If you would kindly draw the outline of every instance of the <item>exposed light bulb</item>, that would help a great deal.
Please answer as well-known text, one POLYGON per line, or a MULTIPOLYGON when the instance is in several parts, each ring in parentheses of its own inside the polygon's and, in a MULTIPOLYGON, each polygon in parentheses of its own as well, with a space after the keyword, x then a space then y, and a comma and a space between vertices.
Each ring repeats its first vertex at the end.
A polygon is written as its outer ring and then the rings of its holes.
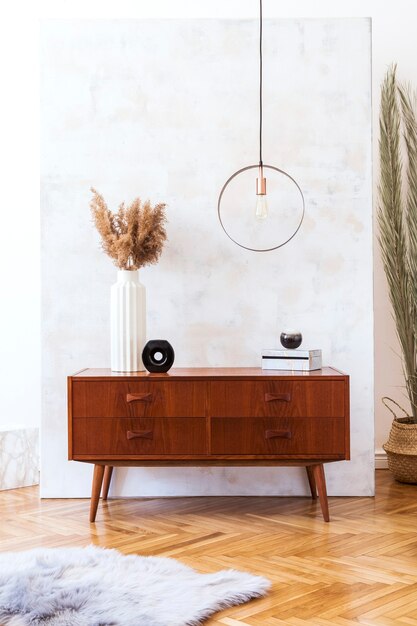
POLYGON ((256 181, 256 192, 257 198, 255 210, 255 216, 258 221, 264 221, 268 216, 268 210, 266 194, 266 179, 264 175, 262 162, 260 162, 259 167, 259 175, 256 181))
POLYGON ((268 209, 266 193, 261 195, 257 195, 257 198, 255 210, 255 216, 258 221, 262 221, 266 219, 268 216, 268 209))

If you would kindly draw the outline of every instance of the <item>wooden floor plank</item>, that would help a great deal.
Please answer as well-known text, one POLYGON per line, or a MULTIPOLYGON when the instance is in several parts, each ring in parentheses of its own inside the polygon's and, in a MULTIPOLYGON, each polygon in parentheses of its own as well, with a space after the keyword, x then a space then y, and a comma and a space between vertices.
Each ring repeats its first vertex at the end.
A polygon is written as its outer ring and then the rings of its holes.
POLYGON ((417 486, 396 483, 388 471, 378 470, 377 475, 377 494, 375 498, 329 498, 331 523, 323 523, 319 504, 308 498, 236 497, 112 499, 100 503, 96 523, 88 523, 89 500, 39 500, 37 487, 0 492, 0 551, 29 549, 38 546, 50 547, 95 545, 117 549, 124 553, 174 557, 204 573, 234 568, 266 576, 274 582, 271 593, 265 598, 223 611, 206 622, 208 626, 417 626, 417 486))

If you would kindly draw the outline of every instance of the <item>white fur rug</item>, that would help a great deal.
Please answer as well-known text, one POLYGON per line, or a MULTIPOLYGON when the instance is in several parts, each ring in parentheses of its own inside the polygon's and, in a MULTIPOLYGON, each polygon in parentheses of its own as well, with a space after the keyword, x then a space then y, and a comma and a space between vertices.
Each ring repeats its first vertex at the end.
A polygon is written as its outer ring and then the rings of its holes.
POLYGON ((19 553, 0 553, 0 626, 187 626, 199 624, 211 614, 225 607, 239 604, 266 594, 271 584, 267 579, 232 570, 225 570, 212 574, 202 574, 172 559, 153 557, 126 556, 116 551, 89 546, 84 548, 37 549, 19 553))

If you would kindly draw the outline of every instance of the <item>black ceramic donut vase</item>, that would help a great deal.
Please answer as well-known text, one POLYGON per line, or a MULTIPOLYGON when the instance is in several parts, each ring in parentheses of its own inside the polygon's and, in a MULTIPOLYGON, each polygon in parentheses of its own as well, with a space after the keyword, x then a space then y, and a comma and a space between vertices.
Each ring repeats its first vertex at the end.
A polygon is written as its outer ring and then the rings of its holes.
POLYGON ((174 350, 170 343, 167 340, 157 339, 148 341, 145 346, 142 353, 142 360, 145 367, 149 372, 157 373, 165 373, 171 368, 174 362, 175 356, 174 350))

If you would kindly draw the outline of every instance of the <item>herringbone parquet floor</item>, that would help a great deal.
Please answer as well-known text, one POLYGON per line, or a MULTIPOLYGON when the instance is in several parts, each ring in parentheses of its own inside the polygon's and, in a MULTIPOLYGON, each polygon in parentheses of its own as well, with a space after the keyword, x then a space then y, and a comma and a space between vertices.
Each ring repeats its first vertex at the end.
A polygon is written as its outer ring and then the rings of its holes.
POLYGON ((346 626, 359 624, 389 626, 399 625, 417 626, 417 486, 397 484, 388 472, 380 469, 377 473, 377 498, 329 498, 331 523, 323 523, 319 505, 306 498, 231 497, 227 498, 114 499, 100 505, 96 524, 88 523, 89 500, 38 500, 38 488, 27 488, 0 493, 0 550, 22 550, 37 546, 84 546, 90 543, 118 549, 123 552, 175 557, 204 573, 231 567, 265 575, 273 581, 273 589, 266 598, 223 611, 207 622, 207 626, 346 626))

